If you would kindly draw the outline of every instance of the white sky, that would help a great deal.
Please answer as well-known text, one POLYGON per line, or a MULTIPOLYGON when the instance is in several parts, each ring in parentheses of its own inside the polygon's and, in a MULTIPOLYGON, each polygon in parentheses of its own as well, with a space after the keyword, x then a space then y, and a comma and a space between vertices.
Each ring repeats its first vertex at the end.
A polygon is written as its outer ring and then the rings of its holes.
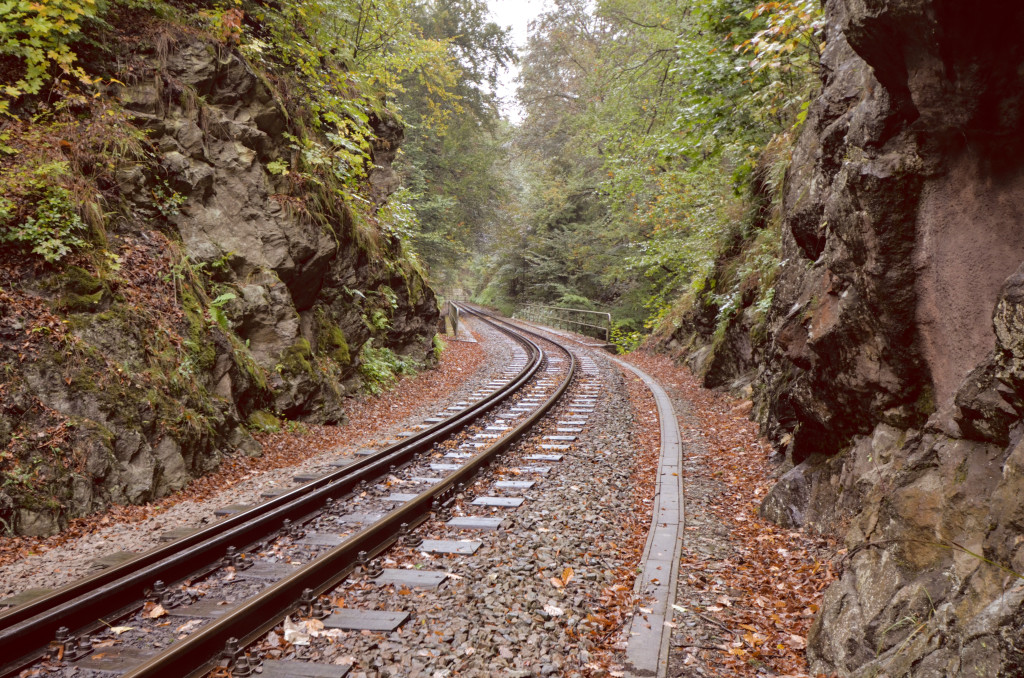
MULTIPOLYGON (((521 49, 525 47, 527 38, 527 26, 530 21, 542 12, 547 0, 487 0, 494 21, 503 27, 511 26, 513 39, 517 47, 521 49)), ((502 100, 501 110, 514 124, 522 121, 523 113, 515 101, 516 79, 518 75, 518 67, 512 67, 502 76, 499 83, 498 94, 502 100)))

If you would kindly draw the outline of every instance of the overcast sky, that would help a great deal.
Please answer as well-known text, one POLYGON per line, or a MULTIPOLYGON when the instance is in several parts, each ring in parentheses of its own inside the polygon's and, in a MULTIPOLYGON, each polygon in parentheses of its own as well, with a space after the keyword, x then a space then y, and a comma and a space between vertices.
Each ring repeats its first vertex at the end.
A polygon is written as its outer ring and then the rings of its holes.
MULTIPOLYGON (((494 20, 498 24, 503 27, 511 26, 513 38, 518 48, 522 48, 526 45, 528 23, 543 10, 546 0, 487 0, 494 20)), ((514 98, 516 86, 515 79, 518 74, 518 70, 514 68, 506 72, 499 85, 499 94, 503 101, 502 109, 506 116, 515 123, 522 119, 522 113, 515 104, 514 98)))

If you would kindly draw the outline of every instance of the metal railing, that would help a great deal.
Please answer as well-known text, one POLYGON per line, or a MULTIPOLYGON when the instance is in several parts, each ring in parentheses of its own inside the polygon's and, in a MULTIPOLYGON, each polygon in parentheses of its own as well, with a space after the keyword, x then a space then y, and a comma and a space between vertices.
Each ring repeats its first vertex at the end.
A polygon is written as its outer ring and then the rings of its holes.
POLYGON ((519 311, 518 316, 526 320, 545 324, 549 326, 572 331, 607 342, 610 341, 611 321, 611 313, 532 304, 528 304, 519 311))

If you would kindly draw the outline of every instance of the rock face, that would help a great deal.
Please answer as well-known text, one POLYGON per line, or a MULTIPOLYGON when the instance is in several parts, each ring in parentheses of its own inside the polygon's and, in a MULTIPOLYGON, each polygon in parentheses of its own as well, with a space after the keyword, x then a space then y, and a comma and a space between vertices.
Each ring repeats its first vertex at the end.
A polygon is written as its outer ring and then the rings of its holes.
MULTIPOLYGON (((0 492, 0 519, 23 534, 51 533, 68 519, 111 504, 147 502, 181 488, 192 478, 217 466, 224 451, 260 451, 246 428, 278 417, 329 424, 344 420, 343 396, 360 386, 360 349, 370 341, 420 362, 429 362, 438 313, 434 295, 415 268, 403 257, 399 241, 383 234, 370 213, 359 217, 343 205, 318 204, 287 169, 298 164, 288 115, 262 80, 231 49, 181 35, 174 42, 140 55, 141 69, 116 95, 155 150, 155 159, 124 172, 120 188, 130 215, 107 236, 122 250, 121 276, 131 276, 132 287, 78 268, 62 276, 55 291, 40 283, 39 295, 53 297, 70 334, 61 349, 21 361, 0 387, 0 450, 13 440, 16 431, 57 427, 68 463, 42 463, 36 475, 49 490, 44 502, 28 486, 0 492), (141 288, 151 292, 149 307, 138 298, 141 288)), ((376 120, 375 166, 364 190, 380 205, 395 186, 389 164, 401 140, 402 128, 392 121, 376 120)), ((0 338, 19 341, 21 321, 5 312, 0 294, 0 338)))
POLYGON ((1024 27, 1024 6, 1006 5, 984 9, 950 0, 828 0, 824 90, 812 106, 787 176, 784 204, 784 264, 769 321, 769 342, 756 386, 761 420, 794 465, 764 503, 763 512, 780 523, 844 535, 849 551, 843 576, 829 591, 808 643, 813 670, 847 676, 1024 675, 1024 509, 1020 499, 1024 486, 1024 267, 1024 46, 1018 38, 1024 27))

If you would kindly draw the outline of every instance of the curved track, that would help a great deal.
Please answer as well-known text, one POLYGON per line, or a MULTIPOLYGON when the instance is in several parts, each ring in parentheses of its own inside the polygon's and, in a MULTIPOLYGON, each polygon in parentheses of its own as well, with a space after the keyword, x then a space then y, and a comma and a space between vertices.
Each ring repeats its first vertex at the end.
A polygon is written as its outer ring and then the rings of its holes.
MULTIPOLYGON (((13 675, 52 650, 56 658, 74 657, 78 648, 87 653, 91 646, 86 633, 137 612, 157 580, 172 582, 201 577, 231 562, 224 559, 230 548, 243 550, 280 532, 283 526, 307 521, 332 501, 349 495, 363 483, 385 475, 427 449, 465 429, 531 381, 543 364, 543 351, 519 330, 509 330, 486 318, 482 319, 520 343, 529 355, 525 366, 510 382, 444 421, 349 466, 207 528, 191 536, 153 550, 123 564, 56 591, 40 599, 0 614, 0 657, 5 658, 0 675, 13 675), (60 634, 61 626, 73 629, 73 633, 60 634)), ((384 550, 439 508, 453 499, 458 489, 533 425, 561 397, 575 372, 575 359, 570 355, 569 373, 555 393, 513 429, 459 466, 457 470, 299 569, 157 655, 123 673, 129 676, 201 675, 214 666, 226 646, 244 645, 273 627, 302 600, 309 600, 336 584, 356 566, 384 550)))

